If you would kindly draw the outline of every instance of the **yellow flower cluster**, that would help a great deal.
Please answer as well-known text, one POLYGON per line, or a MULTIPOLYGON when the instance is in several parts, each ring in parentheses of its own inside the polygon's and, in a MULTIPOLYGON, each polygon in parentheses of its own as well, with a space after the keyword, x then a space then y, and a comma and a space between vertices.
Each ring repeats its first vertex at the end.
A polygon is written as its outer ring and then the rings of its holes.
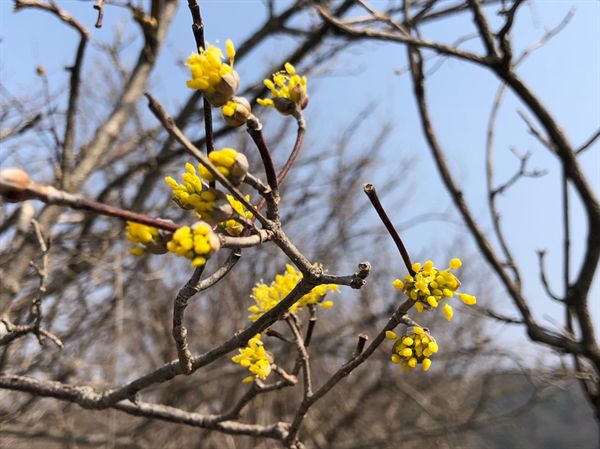
POLYGON ((422 364, 424 371, 428 371, 431 365, 430 357, 434 353, 438 352, 438 346, 434 338, 430 335, 421 327, 415 326, 412 332, 399 337, 392 331, 386 331, 386 339, 395 340, 393 348, 391 359, 394 364, 401 364, 403 370, 407 371, 411 368, 415 368, 417 364, 422 364))
MULTIPOLYGON (((239 183, 247 173, 248 163, 245 156, 233 149, 229 148, 222 148, 224 149, 213 151, 211 152, 208 157, 210 161, 220 173, 235 184, 239 183)), ((214 176, 203 166, 199 164, 199 172, 201 177, 206 180, 211 181, 215 180, 214 176)))
MULTIPOLYGON (((435 309, 439 306, 440 302, 444 302, 444 313, 447 320, 451 320, 453 316, 453 308, 447 303, 447 299, 452 298, 460 286, 460 281, 448 270, 456 270, 462 266, 462 262, 457 257, 450 261, 448 269, 442 270, 435 268, 432 261, 428 261, 423 264, 417 263, 413 264, 412 268, 415 273, 414 276, 409 274, 405 276, 404 282, 399 279, 393 280, 393 285, 397 290, 401 290, 409 297, 415 301, 415 307, 418 312, 435 309)), ((476 303, 475 296, 462 293, 458 293, 459 298, 467 305, 472 305, 476 303)))
POLYGON ((200 49, 198 54, 194 53, 188 59, 186 63, 191 71, 192 79, 187 81, 187 86, 192 89, 196 89, 202 91, 205 98, 214 106, 219 107, 224 105, 234 96, 236 91, 239 86, 239 77, 233 69, 233 65, 235 56, 235 49, 231 40, 226 40, 226 50, 229 63, 223 62, 224 57, 222 51, 217 47, 208 45, 206 49, 200 49))
POLYGON ((260 334, 257 334, 248 341, 248 346, 239 350, 239 354, 233 357, 232 361, 239 364, 244 367, 248 368, 252 375, 245 378, 242 382, 252 382, 255 378, 264 379, 270 374, 271 370, 272 357, 265 349, 260 334))
POLYGON ((149 246, 154 246, 159 244, 161 240, 158 230, 154 227, 145 225, 139 223, 128 221, 126 228, 126 236, 128 240, 137 245, 130 248, 130 253, 139 256, 143 255, 145 253, 149 246))
MULTIPOLYGON (((255 321, 265 313, 273 308, 293 290, 302 278, 302 274, 287 263, 285 273, 276 275, 275 280, 269 285, 261 283, 257 284, 251 294, 256 304, 247 309, 252 313, 248 316, 251 321, 255 321)), ((325 309, 329 308, 333 305, 333 301, 322 301, 328 291, 338 291, 338 286, 334 284, 323 284, 314 288, 308 293, 290 307, 289 311, 296 312, 308 305, 313 304, 318 304, 325 309)))
MULTIPOLYGON (((232 195, 227 194, 226 196, 229 203, 232 207, 235 212, 240 216, 245 218, 249 220, 253 220, 253 214, 247 210, 241 202, 236 200, 232 195)), ((220 223, 221 227, 225 229, 228 234, 234 236, 239 236, 243 232, 244 228, 242 224, 233 219, 228 220, 220 223)), ((250 195, 246 195, 245 197, 247 201, 250 201, 250 195)))
POLYGON ((276 73, 272 75, 272 80, 268 79, 264 79, 264 84, 270 91, 273 99, 258 99, 257 102, 261 105, 267 107, 273 107, 283 114, 287 115, 292 114, 299 109, 306 107, 308 99, 306 87, 307 83, 306 76, 301 76, 297 74, 293 65, 288 62, 284 66, 285 70, 276 73))
POLYGON ((202 191, 205 187, 198 176, 194 167, 191 163, 186 163, 185 167, 186 172, 181 175, 183 183, 179 184, 173 177, 164 177, 165 181, 173 191, 173 196, 178 205, 184 209, 195 209, 199 214, 206 209, 205 203, 211 199, 202 191))
POLYGON ((214 252, 218 251, 220 245, 218 237, 212 232, 211 227, 206 223, 202 222, 198 222, 191 227, 184 226, 176 230, 172 236, 172 240, 167 243, 167 249, 176 254, 187 258, 192 261, 192 266, 196 267, 203 266, 206 262, 207 258, 211 256, 214 252))

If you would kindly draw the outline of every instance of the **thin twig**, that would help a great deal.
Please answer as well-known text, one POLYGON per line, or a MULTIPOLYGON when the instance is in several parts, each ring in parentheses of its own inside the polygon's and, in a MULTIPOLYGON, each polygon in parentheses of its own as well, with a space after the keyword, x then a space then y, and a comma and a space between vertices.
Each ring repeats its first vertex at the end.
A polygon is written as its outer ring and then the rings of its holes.
MULTIPOLYGON (((206 48, 204 33, 204 25, 201 14, 200 6, 196 0, 188 0, 188 6, 193 20, 192 29, 196 45, 196 52, 207 49, 206 48)), ((208 156, 214 149, 214 140, 212 116, 212 112, 211 105, 204 96, 203 98, 203 108, 205 131, 206 139, 205 137, 206 150, 208 156)))
MULTIPOLYGON (((198 413, 188 412, 171 406, 148 403, 139 400, 134 403, 128 400, 117 402, 108 406, 131 415, 145 417, 178 424, 182 424, 198 428, 209 429, 228 434, 270 438, 280 440, 284 439, 287 435, 287 426, 283 423, 279 423, 268 425, 249 424, 232 421, 220 422, 215 415, 203 415, 198 413)), ((51 397, 61 400, 74 403, 88 409, 97 409, 98 396, 92 388, 69 385, 60 382, 39 380, 31 377, 2 373, 0 373, 0 388, 31 393, 41 397, 51 397)))
POLYGON ((334 373, 311 397, 303 400, 299 408, 289 429, 289 433, 285 441, 288 446, 294 442, 301 424, 312 405, 324 396, 339 382, 356 368, 369 358, 385 339, 386 331, 394 329, 400 322, 402 317, 415 303, 411 300, 407 300, 399 306, 391 316, 386 324, 365 350, 358 355, 354 356, 334 373))
POLYGON ((95 9, 99 12, 98 13, 97 19, 95 25, 96 28, 101 28, 103 24, 104 12, 104 0, 96 0, 96 2, 93 7, 95 9))
POLYGON ((537 251, 539 263, 540 277, 541 282, 548 296, 557 301, 562 302, 564 301, 564 299, 555 294, 552 290, 550 286, 547 278, 545 272, 545 267, 544 262, 546 251, 544 250, 539 250, 537 251))
POLYGON ((373 184, 365 184, 364 189, 363 190, 368 197, 380 218, 397 247, 400 253, 404 263, 408 271, 411 275, 415 274, 409 254, 400 236, 396 230, 380 202, 374 186, 373 184))
POLYGON ((36 266, 33 262, 31 264, 37 272, 40 279, 37 293, 32 301, 31 310, 31 316, 34 326, 33 330, 41 345, 42 339, 40 332, 42 319, 42 299, 46 292, 46 284, 48 273, 49 247, 50 241, 47 242, 44 238, 40 225, 37 220, 32 219, 31 222, 35 231, 36 236, 42 255, 42 266, 40 267, 36 266))
POLYGON ((311 371, 310 364, 309 355, 304 343, 303 338, 297 323, 291 313, 285 320, 289 327, 292 333, 298 354, 298 361, 302 367, 304 383, 304 400, 305 400, 313 396, 311 371))
POLYGON ((264 139, 262 131, 262 125, 256 120, 248 121, 247 131, 258 148, 265 171, 267 182, 271 190, 270 196, 267 200, 267 217, 273 220, 278 220, 279 215, 278 206, 280 199, 277 174, 272 160, 270 151, 264 139))
POLYGON ((305 133, 307 129, 304 127, 298 127, 296 139, 295 143, 291 152, 286 162, 280 171, 277 176, 277 180, 280 185, 287 175, 287 174, 294 163, 300 151, 305 133))
POLYGON ((306 334, 304 338, 304 345, 306 349, 310 345, 315 325, 316 325, 317 319, 316 307, 313 303, 307 307, 309 307, 309 319, 306 334))
POLYGON ((198 292, 197 287, 200 281, 201 276, 204 270, 205 266, 201 266, 196 268, 192 276, 183 288, 179 292, 174 302, 173 309, 173 321, 172 334, 175 341, 180 365, 183 374, 188 375, 192 372, 192 355, 190 351, 187 336, 187 329, 183 324, 184 313, 190 298, 198 292))
POLYGON ((582 153, 590 147, 600 136, 600 129, 598 129, 589 139, 576 150, 576 154, 578 155, 582 153))

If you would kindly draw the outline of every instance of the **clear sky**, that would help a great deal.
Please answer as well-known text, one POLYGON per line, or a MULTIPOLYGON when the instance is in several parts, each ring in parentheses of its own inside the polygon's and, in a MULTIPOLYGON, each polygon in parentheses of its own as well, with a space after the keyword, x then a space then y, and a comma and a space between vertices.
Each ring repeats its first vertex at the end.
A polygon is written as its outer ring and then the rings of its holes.
MULTIPOLYGON (((406 64, 405 49, 397 45, 370 42, 353 45, 328 65, 326 71, 314 68, 318 76, 310 78, 311 103, 306 113, 309 125, 308 140, 316 144, 305 151, 319 151, 319 142, 329 142, 349 120, 370 101, 376 104, 368 119, 373 125, 391 119, 396 125, 387 142, 380 170, 364 181, 376 181, 398 170, 398 161, 407 156, 415 155, 412 199, 399 214, 391 213, 398 222, 429 212, 444 212, 450 209, 450 199, 443 190, 421 131, 408 75, 397 74, 406 64)), ((538 0, 521 8, 514 29, 516 54, 539 39, 547 28, 557 25, 572 7, 576 13, 565 30, 534 54, 519 68, 519 72, 561 123, 574 146, 582 144, 600 126, 600 2, 593 0, 569 1, 538 0)), ((539 282, 536 249, 547 249, 547 270, 555 290, 561 292, 561 230, 559 167, 555 159, 530 135, 516 111, 524 108, 515 97, 508 94, 502 107, 496 132, 496 175, 498 183, 508 179, 519 166, 509 149, 513 147, 520 152, 532 151, 530 168, 549 171, 544 178, 522 180, 499 200, 510 244, 523 271, 525 294, 531 298, 536 318, 546 324, 562 322, 561 309, 545 296, 539 282)), ((449 59, 427 82, 433 120, 456 176, 466 193, 466 199, 486 231, 492 231, 486 201, 484 165, 486 123, 499 82, 491 74, 469 63, 449 59)), ((16 96, 27 95, 38 81, 34 72, 37 65, 45 65, 56 91, 66 79, 63 68, 71 62, 77 42, 75 33, 40 11, 11 12, 12 1, 0 0, 0 83, 16 96)), ((188 76, 181 63, 193 49, 189 13, 183 1, 149 88, 171 110, 189 94, 184 83, 188 76)), ((209 43, 230 38, 239 43, 261 24, 264 18, 263 2, 251 0, 201 1, 209 43)), ((257 82, 266 67, 282 59, 294 42, 292 37, 279 37, 262 46, 237 66, 244 87, 257 82)), ((93 29, 96 14, 90 1, 57 1, 90 28, 95 42, 108 41, 125 17, 122 9, 107 6, 103 29, 93 29)), ((463 227, 435 221, 410 228, 403 237, 415 253, 465 234, 463 227)), ((465 18, 433 23, 422 30, 426 37, 447 42, 472 31, 471 18, 465 18)), ((572 211, 574 272, 578 271, 586 228, 581 207, 573 194, 572 211)), ((596 144, 579 158, 597 193, 600 185, 600 143, 596 144)), ((597 326, 600 331, 600 291, 597 276, 591 302, 597 326)), ((97 50, 93 49, 86 55, 85 71, 91 77, 99 57, 97 50)), ((494 307, 507 313, 517 314, 506 298, 494 307)), ((469 41, 464 48, 481 49, 477 41, 469 41)), ((317 18, 305 16, 301 20, 304 25, 317 18)), ((288 2, 278 1, 275 6, 282 8, 288 2)), ((384 2, 372 1, 373 6, 381 6, 384 2)), ((270 122, 276 125, 283 119, 276 118, 270 122)))

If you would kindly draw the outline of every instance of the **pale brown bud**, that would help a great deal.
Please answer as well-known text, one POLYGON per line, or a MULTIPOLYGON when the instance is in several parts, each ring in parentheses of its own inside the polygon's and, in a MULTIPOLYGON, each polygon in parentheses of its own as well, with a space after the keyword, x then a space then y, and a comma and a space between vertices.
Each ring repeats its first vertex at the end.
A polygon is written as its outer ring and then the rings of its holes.
POLYGON ((209 243, 213 251, 213 252, 217 252, 220 248, 220 241, 216 233, 215 233, 211 231, 208 236, 209 243))
POLYGON ((219 107, 224 106, 227 102, 233 98, 239 86, 240 82, 239 75, 234 71, 233 71, 223 76, 219 84, 215 87, 215 91, 213 93, 203 92, 204 96, 211 105, 215 107, 219 107))
POLYGON ((15 168, 8 168, 6 169, 0 170, 0 195, 4 197, 7 202, 18 202, 23 201, 31 197, 26 188, 30 185, 31 181, 27 173, 21 169, 15 168))
POLYGON ((239 185, 243 180, 248 172, 249 164, 247 159, 245 155, 241 153, 238 153, 235 162, 231 168, 231 174, 230 178, 231 182, 235 185, 239 185))
POLYGON ((36 74, 41 77, 45 76, 46 72, 46 70, 44 66, 40 65, 36 67, 36 74))
POLYGON ((252 116, 251 107, 250 103, 243 97, 236 97, 231 98, 231 102, 235 103, 235 109, 233 115, 229 114, 226 114, 226 108, 230 107, 229 105, 225 105, 222 111, 223 115, 225 121, 229 126, 236 127, 240 126, 246 123, 248 119, 252 116))

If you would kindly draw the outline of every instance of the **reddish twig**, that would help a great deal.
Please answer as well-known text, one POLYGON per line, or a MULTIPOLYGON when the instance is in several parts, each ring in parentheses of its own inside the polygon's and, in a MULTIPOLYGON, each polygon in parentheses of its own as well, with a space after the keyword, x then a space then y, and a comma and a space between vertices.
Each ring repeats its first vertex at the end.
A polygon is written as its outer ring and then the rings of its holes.
POLYGON ((379 216, 396 245, 400 253, 406 267, 411 276, 415 274, 409 254, 400 236, 396 230, 380 202, 375 189, 374 185, 369 183, 364 186, 364 192, 368 197, 379 216))

